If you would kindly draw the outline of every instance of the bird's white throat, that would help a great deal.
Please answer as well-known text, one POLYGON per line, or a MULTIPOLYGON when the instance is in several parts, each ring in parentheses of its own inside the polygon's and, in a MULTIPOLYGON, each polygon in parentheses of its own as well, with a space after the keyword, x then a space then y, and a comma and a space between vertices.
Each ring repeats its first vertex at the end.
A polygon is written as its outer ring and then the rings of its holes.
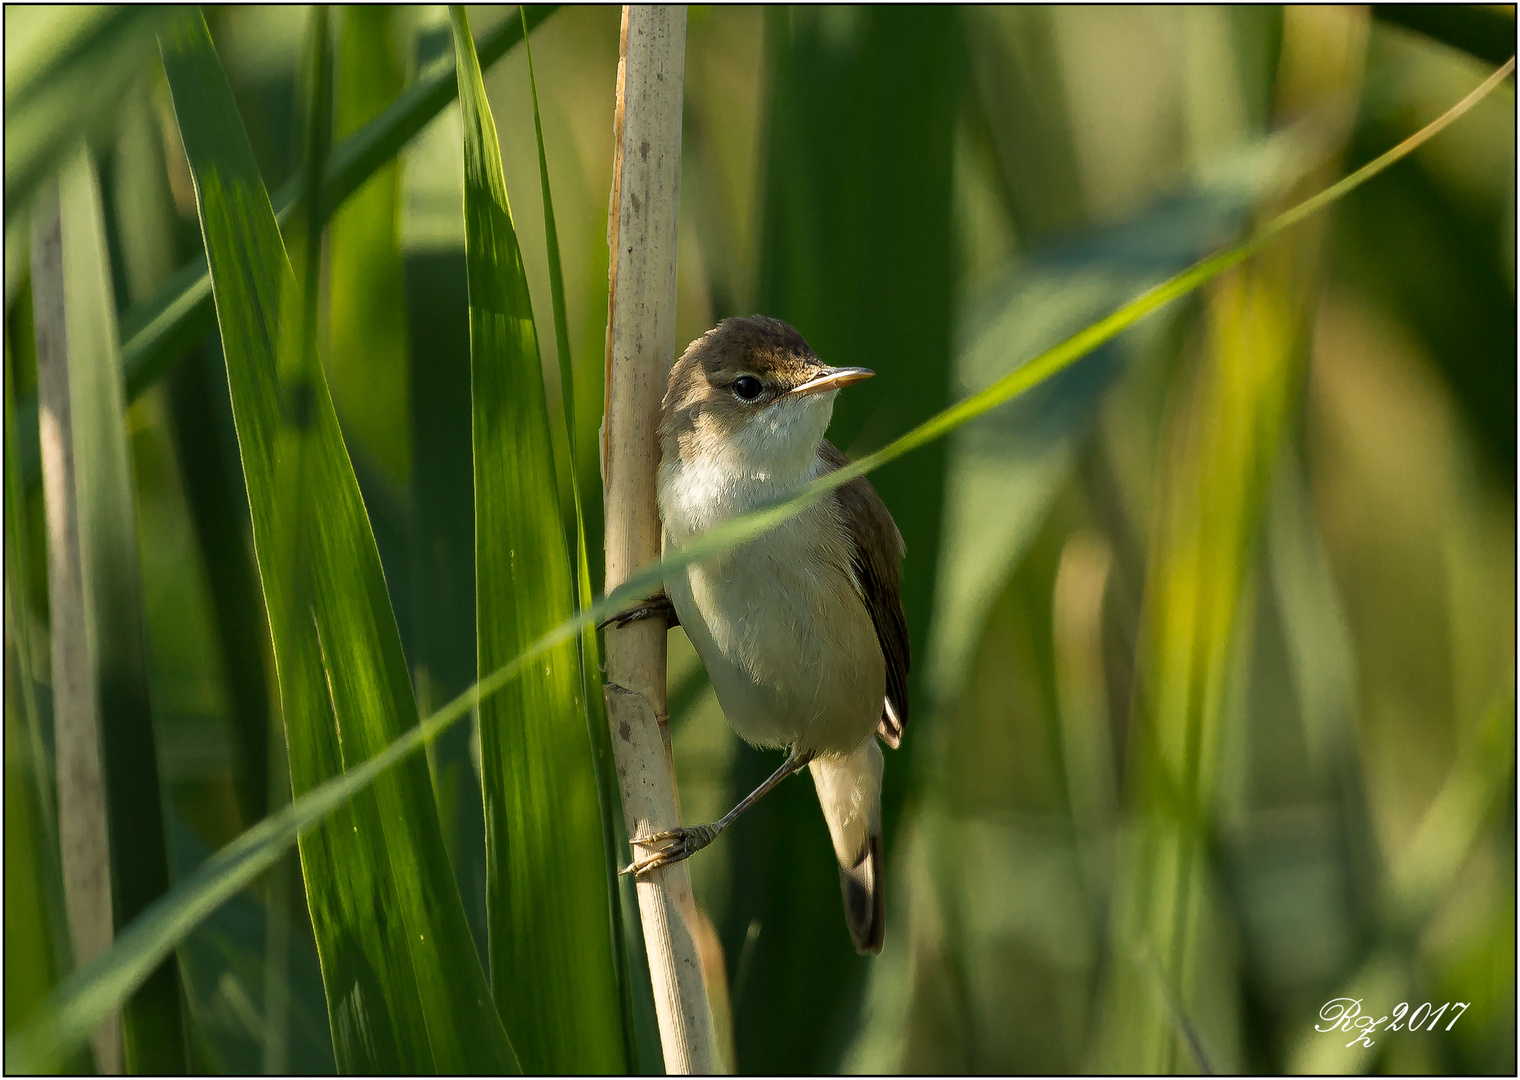
POLYGON ((700 420, 684 438, 677 454, 666 452, 660 471, 659 498, 662 521, 669 541, 679 543, 727 519, 774 500, 814 479, 823 470, 818 449, 830 421, 836 390, 784 398, 755 410, 755 415, 735 431, 721 434, 704 426, 700 420))

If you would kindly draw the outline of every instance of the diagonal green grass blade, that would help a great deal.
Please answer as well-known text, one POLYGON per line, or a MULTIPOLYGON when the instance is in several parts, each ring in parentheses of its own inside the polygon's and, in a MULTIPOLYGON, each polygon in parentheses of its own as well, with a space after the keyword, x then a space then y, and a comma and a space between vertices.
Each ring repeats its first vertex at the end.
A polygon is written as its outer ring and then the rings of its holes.
POLYGON ((543 637, 525 651, 359 765, 309 791, 282 812, 263 821, 217 853, 119 936, 113 948, 62 982, 42 1015, 6 1041, 6 1067, 13 1072, 38 1071, 84 1041, 92 1027, 126 998, 156 964, 208 914, 263 872, 291 843, 365 790, 376 778, 411 755, 504 686, 544 653, 659 587, 667 573, 753 538, 832 488, 931 438, 937 438, 1015 397, 1166 304, 1191 291, 1264 246, 1273 237, 1370 180, 1451 124, 1497 86, 1515 68, 1513 59, 1441 117, 1389 151, 1273 221, 1240 244, 1200 262, 1119 308, 1111 315, 1038 356, 1002 380, 915 429, 868 458, 835 473, 787 502, 745 516, 679 549, 543 637))
MULTIPOLYGON (((207 262, 203 253, 185 264, 151 297, 127 311, 121 321, 121 355, 128 401, 136 399, 213 328, 215 317, 207 262)), ((429 66, 411 87, 369 123, 335 147, 324 170, 321 202, 324 220, 456 98, 457 86, 451 55, 429 66)), ((38 482, 40 466, 36 456, 36 395, 29 395, 19 403, 23 478, 28 490, 38 482)), ((483 67, 492 65, 522 39, 523 29, 520 21, 508 19, 477 42, 477 54, 483 67)), ((274 201, 279 222, 289 221, 303 202, 306 182, 299 177, 276 194, 274 201)), ((538 26, 557 10, 557 5, 543 5, 526 14, 529 28, 538 26)))
MULTIPOLYGON (((374 541, 321 372, 313 354, 314 314, 298 286, 224 76, 203 21, 163 41, 165 67, 196 189, 212 277, 280 687, 293 791, 298 797, 358 764, 416 724, 416 709, 374 541)), ((339 1066, 346 1071, 497 1072, 516 1069, 516 1061, 490 1002, 443 846, 425 764, 414 759, 302 839, 301 854, 339 1066)))
MULTIPOLYGON (((576 641, 557 645, 480 707, 481 766, 486 816, 489 952, 496 1005, 528 1072, 616 1072, 626 1065, 607 902, 606 854, 576 641)), ((452 8, 463 129, 466 252, 469 284, 476 539, 477 654, 479 671, 493 672, 576 611, 570 563, 559 506, 545 389, 526 276, 504 185, 498 140, 464 11, 452 8)))

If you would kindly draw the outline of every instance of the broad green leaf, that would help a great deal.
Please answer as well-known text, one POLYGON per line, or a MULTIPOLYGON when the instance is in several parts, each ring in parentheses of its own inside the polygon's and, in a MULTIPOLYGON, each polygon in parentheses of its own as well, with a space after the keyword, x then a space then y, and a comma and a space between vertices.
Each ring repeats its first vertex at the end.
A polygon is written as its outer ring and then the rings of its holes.
MULTIPOLYGON (((629 965, 620 902, 621 882, 617 873, 618 825, 621 819, 610 736, 603 704, 598 643, 594 627, 583 628, 580 639, 581 682, 588 731, 595 758, 600 813, 609 884, 608 913, 612 934, 612 946, 621 1006, 627 1071, 636 1071, 636 1039, 629 965)), ((524 25, 524 47, 533 107, 540 176, 564 426, 559 460, 569 477, 573 511, 576 610, 589 608, 593 602, 584 511, 576 461, 577 433, 571 356, 561 258, 525 6, 518 10, 524 25)))
MULTIPOLYGON (((197 197, 212 278, 280 685, 293 792, 298 798, 369 759, 417 723, 416 709, 373 537, 319 367, 291 358, 310 352, 312 320, 303 317, 304 337, 290 326, 300 294, 275 219, 204 21, 163 41, 164 61, 197 197), (310 530, 293 537, 292 511, 310 530)), ((301 856, 339 1066, 346 1071, 502 1072, 517 1063, 493 1010, 443 848, 425 764, 414 758, 302 839, 301 856)))
POLYGON ((1020 395, 1167 304, 1183 296, 1269 244, 1278 235, 1359 187, 1436 135, 1494 89, 1515 68, 1512 60, 1437 120, 1351 174, 1284 213, 1239 244, 1199 262, 1143 294, 975 394, 916 427, 877 452, 819 480, 786 501, 746 514, 671 552, 584 611, 561 623, 517 656, 359 764, 305 792, 288 807, 258 824, 215 854, 119 935, 112 948, 62 982, 36 1020, 6 1039, 6 1067, 13 1072, 40 1071, 83 1042, 96 1024, 124 1001, 158 963, 204 919, 253 880, 301 836, 360 797, 381 776, 410 757, 556 647, 574 640, 579 632, 647 595, 671 573, 751 540, 853 478, 960 427, 1020 395))
MULTIPOLYGON (((216 325, 209 277, 204 252, 182 266, 152 297, 135 305, 123 315, 121 354, 128 400, 134 400, 216 325)), ((454 101, 457 89, 452 56, 439 59, 420 74, 413 86, 359 131, 335 147, 323 174, 322 205, 329 214, 390 160, 441 111, 454 101)), ((19 403, 23 477, 28 489, 38 481, 39 466, 36 454, 36 398, 30 395, 19 403)), ((509 19, 480 38, 477 49, 483 67, 491 65, 522 39, 521 23, 509 19)), ((274 196, 279 221, 286 221, 304 198, 305 184, 299 176, 274 196)), ((536 6, 528 16, 529 27, 538 26, 557 9, 557 5, 536 6)))
MULTIPOLYGON (((88 149, 81 142, 66 160, 58 184, 68 376, 79 544, 92 677, 97 685, 110 840, 114 923, 122 928, 170 888, 148 678, 147 653, 127 429, 100 193, 88 149)), ((125 1007, 122 1016, 124 1065, 133 1072, 180 1072, 186 1067, 179 974, 176 964, 164 963, 125 1007)))
MULTIPOLYGON (((480 706, 481 767, 486 811, 487 905, 492 983, 499 1011, 528 1072, 604 1072, 627 1067, 608 909, 607 857, 576 642, 569 639, 480 706)), ((479 671, 489 674, 576 612, 572 575, 558 500, 547 404, 526 276, 504 185, 498 140, 464 11, 452 8, 464 138, 466 251, 469 286, 475 493, 477 649, 479 671)))
MULTIPOLYGON (((244 828, 262 818, 268 810, 270 739, 273 728, 272 692, 264 658, 268 655, 267 627, 252 553, 247 544, 247 506, 239 471, 219 339, 212 333, 193 347, 191 356, 166 379, 169 437, 204 570, 212 625, 179 616, 179 605, 192 600, 197 574, 183 575, 179 600, 149 606, 149 631, 157 671, 177 665, 187 639, 206 639, 226 681, 228 715, 236 743, 233 773, 244 828), (155 622, 155 606, 168 622, 155 622)), ((167 280, 182 249, 183 228, 173 202, 161 125, 163 114, 155 100, 151 79, 138 82, 120 110, 119 131, 107 185, 107 223, 126 296, 137 302, 149 296, 167 280)), ((144 578, 150 599, 155 593, 153 563, 166 567, 188 554, 164 550, 144 532, 144 578)), ((157 485, 151 472, 138 479, 139 490, 152 491, 157 485)), ((145 508, 144 529, 159 517, 145 508)))

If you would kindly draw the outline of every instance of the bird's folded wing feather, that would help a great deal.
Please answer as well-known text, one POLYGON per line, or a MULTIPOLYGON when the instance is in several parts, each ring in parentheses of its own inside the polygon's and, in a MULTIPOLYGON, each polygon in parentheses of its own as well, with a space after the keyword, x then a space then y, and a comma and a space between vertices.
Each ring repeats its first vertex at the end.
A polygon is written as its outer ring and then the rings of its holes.
MULTIPOLYGON (((908 717, 907 679, 910 663, 909 639, 899 591, 899 561, 905 552, 902 538, 884 503, 866 478, 860 477, 834 491, 853 542, 852 564, 863 599, 873 621, 885 660, 886 674, 886 698, 877 734, 894 749, 898 746, 908 717)), ((830 472, 848 464, 848 458, 825 439, 819 451, 830 472)))

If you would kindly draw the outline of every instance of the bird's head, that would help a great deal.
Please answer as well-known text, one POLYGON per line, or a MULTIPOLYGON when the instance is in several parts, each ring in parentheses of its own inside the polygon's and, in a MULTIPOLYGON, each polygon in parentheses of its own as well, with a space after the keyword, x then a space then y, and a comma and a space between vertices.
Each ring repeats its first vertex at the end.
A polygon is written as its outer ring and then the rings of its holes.
POLYGON ((734 458, 753 471, 783 475, 810 470, 830 419, 837 390, 874 374, 870 369, 824 365, 799 332, 782 320, 758 316, 726 319, 692 343, 672 369, 663 405, 661 431, 665 456, 677 453, 685 460, 699 455, 734 458))

